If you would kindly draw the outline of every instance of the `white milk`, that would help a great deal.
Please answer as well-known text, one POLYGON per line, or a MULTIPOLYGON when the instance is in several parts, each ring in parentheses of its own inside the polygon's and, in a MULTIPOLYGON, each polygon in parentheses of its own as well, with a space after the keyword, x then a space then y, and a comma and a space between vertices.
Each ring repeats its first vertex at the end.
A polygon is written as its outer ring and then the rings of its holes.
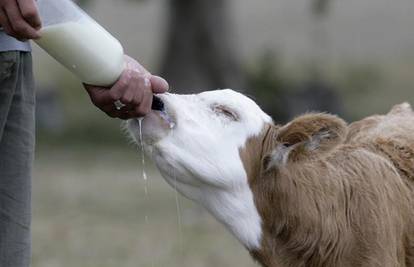
POLYGON ((78 77, 83 83, 102 86, 108 86, 116 82, 124 68, 124 54, 122 46, 117 40, 98 24, 92 21, 84 21, 80 22, 67 22, 45 27, 41 30, 41 38, 35 41, 38 45, 78 77))

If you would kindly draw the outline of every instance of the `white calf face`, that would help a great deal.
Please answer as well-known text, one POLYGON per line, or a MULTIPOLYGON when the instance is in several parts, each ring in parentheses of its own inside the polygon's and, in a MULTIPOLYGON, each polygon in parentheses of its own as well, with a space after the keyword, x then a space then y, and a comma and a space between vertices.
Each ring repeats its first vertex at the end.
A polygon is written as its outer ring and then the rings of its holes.
MULTIPOLYGON (((205 92, 197 95, 179 95, 169 94, 159 95, 165 107, 165 112, 154 111, 143 119, 142 126, 143 139, 146 151, 155 161, 164 174, 177 176, 178 182, 191 186, 198 187, 204 185, 223 188, 232 187, 240 181, 245 179, 245 173, 239 155, 239 149, 243 147, 248 138, 260 133, 265 123, 272 121, 250 98, 231 90, 218 90, 205 92)), ((137 120, 131 120, 129 126, 135 138, 139 141, 139 132, 137 120)))
MULTIPOLYGON (((260 224, 247 181, 247 176, 239 154, 239 149, 243 147, 247 139, 259 134, 267 123, 271 123, 271 119, 249 98, 232 90, 219 90, 206 92, 196 95, 184 95, 164 94, 159 96, 165 107, 165 111, 154 111, 145 117, 142 122, 143 139, 146 152, 155 162, 167 182, 187 197, 201 203, 220 220, 226 224, 246 246, 258 244, 258 229, 254 230, 256 237, 239 237, 237 231, 252 231, 244 229, 233 229, 229 221, 231 216, 240 216, 240 214, 230 215, 234 211, 243 208, 250 207, 243 212, 254 213, 245 215, 251 217, 257 217, 255 224, 260 224)), ((139 140, 138 120, 129 120, 129 128, 135 139, 139 140)), ((241 227, 249 227, 250 222, 245 222, 241 227)), ((261 227, 256 225, 252 228, 261 227)))

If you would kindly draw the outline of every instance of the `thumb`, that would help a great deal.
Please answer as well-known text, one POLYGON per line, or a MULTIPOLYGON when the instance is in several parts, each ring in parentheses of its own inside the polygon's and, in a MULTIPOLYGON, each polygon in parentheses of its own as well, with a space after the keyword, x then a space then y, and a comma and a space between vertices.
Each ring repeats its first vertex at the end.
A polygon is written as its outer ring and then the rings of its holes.
POLYGON ((164 93, 168 91, 169 90, 169 86, 168 82, 164 79, 158 76, 154 76, 153 74, 150 79, 151 84, 153 93, 157 94, 160 93, 164 93))

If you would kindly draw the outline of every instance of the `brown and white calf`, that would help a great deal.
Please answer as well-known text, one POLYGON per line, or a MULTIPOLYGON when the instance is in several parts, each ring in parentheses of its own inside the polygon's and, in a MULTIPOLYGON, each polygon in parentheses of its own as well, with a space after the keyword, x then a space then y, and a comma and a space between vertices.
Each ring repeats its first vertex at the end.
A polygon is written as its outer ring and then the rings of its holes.
MULTIPOLYGON (((414 114, 408 104, 397 105, 389 114, 382 116, 373 116, 349 125, 336 116, 325 114, 305 114, 284 125, 277 125, 249 98, 231 90, 219 90, 193 95, 164 94, 159 96, 157 109, 145 117, 142 124, 146 152, 152 157, 167 182, 185 196, 201 204, 232 232, 258 262, 267 267, 304 266, 414 266, 414 114)), ((129 120, 129 129, 133 136, 139 139, 138 120, 129 120)))

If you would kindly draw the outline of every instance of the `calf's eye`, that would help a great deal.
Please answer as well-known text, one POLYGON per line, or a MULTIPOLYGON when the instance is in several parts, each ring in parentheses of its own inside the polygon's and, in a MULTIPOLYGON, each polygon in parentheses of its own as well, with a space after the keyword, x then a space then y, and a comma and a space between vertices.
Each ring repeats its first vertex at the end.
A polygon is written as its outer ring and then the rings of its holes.
POLYGON ((212 108, 214 112, 218 115, 227 117, 228 118, 233 121, 237 121, 239 120, 239 116, 238 115, 235 111, 228 107, 223 105, 213 105, 212 108))

